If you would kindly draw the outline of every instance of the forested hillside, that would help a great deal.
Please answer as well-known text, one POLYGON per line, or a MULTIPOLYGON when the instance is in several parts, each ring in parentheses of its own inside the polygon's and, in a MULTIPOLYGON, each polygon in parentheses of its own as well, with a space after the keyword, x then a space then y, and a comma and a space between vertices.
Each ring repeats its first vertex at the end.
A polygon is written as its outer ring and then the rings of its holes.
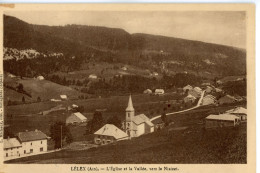
MULTIPOLYGON (((4 47, 9 48, 15 48, 19 50, 28 49, 34 49, 39 52, 47 54, 56 52, 64 54, 64 62, 58 61, 59 67, 66 66, 66 61, 71 63, 70 58, 75 57, 76 62, 78 70, 84 63, 93 62, 97 62, 122 63, 148 69, 154 71, 158 71, 170 75, 185 72, 208 78, 220 77, 230 75, 244 75, 246 72, 246 51, 238 48, 177 38, 144 34, 130 34, 122 29, 91 26, 76 25, 56 26, 46 26, 29 24, 11 16, 4 16, 4 47)), ((57 64, 53 59, 52 63, 57 64)), ((72 72, 73 68, 68 70, 72 72)), ((4 70, 11 70, 7 68, 4 70)))

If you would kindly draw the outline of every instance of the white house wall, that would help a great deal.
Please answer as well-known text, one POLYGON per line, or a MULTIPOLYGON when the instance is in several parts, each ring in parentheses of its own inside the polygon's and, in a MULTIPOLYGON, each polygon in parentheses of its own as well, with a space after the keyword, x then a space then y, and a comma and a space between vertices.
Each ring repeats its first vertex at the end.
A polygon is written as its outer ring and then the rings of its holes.
POLYGON ((145 125, 143 122, 141 125, 140 123, 137 127, 137 137, 144 134, 145 132, 145 125))
POLYGON ((46 152, 47 150, 47 139, 43 140, 33 141, 23 142, 22 145, 22 153, 23 155, 25 150, 26 154, 30 154, 30 150, 33 149, 32 155, 33 154, 38 154, 36 153, 46 152), (40 148, 43 148, 43 151, 40 151, 40 148))

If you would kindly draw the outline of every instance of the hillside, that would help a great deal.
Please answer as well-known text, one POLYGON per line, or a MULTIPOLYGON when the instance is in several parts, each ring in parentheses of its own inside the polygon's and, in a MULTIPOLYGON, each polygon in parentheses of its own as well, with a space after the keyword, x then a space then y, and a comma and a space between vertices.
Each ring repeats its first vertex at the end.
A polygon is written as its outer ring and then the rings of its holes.
POLYGON ((190 128, 186 130, 172 130, 164 129, 160 131, 127 141, 123 141, 113 144, 87 150, 64 150, 57 152, 41 155, 18 159, 16 160, 6 162, 9 163, 36 163, 45 164, 47 163, 52 164, 56 163, 99 164, 123 164, 127 163, 129 164, 144 163, 148 164, 155 163, 171 164, 175 163, 184 164, 192 163, 217 164, 233 163, 235 164, 240 163, 244 164, 247 163, 246 156, 246 124, 243 124, 236 128, 226 129, 226 128, 215 130, 204 130, 201 128, 190 128))
POLYGON ((55 52, 64 53, 66 58, 73 56, 80 57, 81 65, 90 60, 97 62, 104 61, 111 63, 119 62, 171 74, 178 72, 186 72, 208 78, 214 78, 214 76, 239 75, 244 75, 246 72, 246 54, 245 50, 227 46, 207 43, 177 38, 143 34, 130 34, 122 29, 91 26, 76 25, 56 26, 46 26, 29 24, 11 16, 4 16, 4 47, 22 49, 29 49, 31 48, 43 53, 50 52, 55 52))

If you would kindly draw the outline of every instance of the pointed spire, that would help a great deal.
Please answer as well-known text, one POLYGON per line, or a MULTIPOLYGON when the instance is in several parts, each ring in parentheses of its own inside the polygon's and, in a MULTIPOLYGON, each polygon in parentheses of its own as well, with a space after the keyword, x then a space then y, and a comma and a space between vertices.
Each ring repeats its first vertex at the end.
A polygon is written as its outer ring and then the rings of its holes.
POLYGON ((130 95, 128 103, 128 108, 127 106, 126 111, 134 111, 132 100, 131 95, 130 95))

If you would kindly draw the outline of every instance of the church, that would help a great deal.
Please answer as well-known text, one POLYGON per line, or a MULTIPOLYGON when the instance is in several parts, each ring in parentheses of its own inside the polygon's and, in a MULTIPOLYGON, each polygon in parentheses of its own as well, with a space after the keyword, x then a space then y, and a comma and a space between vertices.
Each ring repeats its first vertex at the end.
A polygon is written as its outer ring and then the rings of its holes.
POLYGON ((135 117, 135 112, 132 101, 131 95, 130 95, 127 108, 126 109, 126 119, 123 123, 123 128, 130 138, 131 137, 136 137, 149 133, 154 132, 154 125, 146 115, 142 114, 136 115, 135 117))

